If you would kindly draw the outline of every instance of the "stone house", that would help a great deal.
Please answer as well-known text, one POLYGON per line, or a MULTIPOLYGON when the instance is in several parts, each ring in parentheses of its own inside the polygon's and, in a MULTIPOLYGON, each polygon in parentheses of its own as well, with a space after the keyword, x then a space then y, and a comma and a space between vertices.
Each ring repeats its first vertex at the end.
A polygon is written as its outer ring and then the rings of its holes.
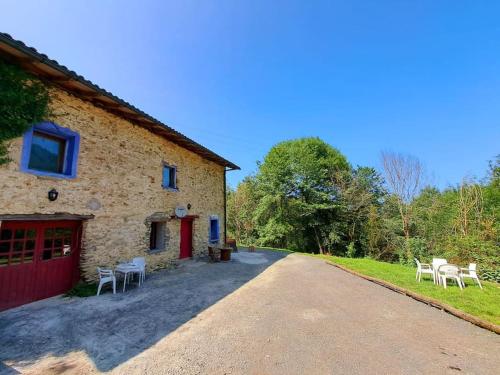
POLYGON ((45 122, 34 125, 23 137, 13 140, 9 146, 9 155, 12 161, 0 167, 0 310, 66 292, 81 278, 88 280, 96 279, 96 266, 113 267, 120 262, 139 256, 146 257, 148 271, 166 267, 177 259, 205 254, 209 245, 222 245, 225 240, 225 193, 226 171, 239 169, 237 166, 131 105, 6 34, 0 34, 0 58, 20 66, 41 79, 50 89, 52 117, 45 122))

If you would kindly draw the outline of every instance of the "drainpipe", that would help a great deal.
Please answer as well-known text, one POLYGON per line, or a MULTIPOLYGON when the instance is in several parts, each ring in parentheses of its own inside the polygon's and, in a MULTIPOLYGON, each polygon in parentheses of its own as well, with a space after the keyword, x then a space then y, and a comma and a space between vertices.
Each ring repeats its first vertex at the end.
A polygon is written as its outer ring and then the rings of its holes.
POLYGON ((223 185, 224 203, 224 242, 223 246, 225 247, 227 242, 227 188, 227 184, 226 179, 227 181, 226 174, 227 170, 224 166, 224 176, 223 180, 224 186, 223 185))

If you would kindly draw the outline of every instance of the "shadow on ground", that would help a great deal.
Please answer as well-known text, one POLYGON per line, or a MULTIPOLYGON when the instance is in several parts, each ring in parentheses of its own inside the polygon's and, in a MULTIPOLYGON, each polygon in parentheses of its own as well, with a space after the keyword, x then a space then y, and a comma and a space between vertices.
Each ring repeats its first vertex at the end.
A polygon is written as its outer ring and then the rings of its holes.
POLYGON ((227 263, 209 263, 202 261, 184 261, 178 269, 161 271, 148 275, 145 285, 114 295, 109 292, 98 297, 80 298, 66 298, 58 297, 34 303, 0 313, 0 361, 0 373, 18 373, 10 366, 21 367, 29 365, 48 355, 60 357, 72 352, 84 351, 100 371, 108 371, 144 351, 188 321, 203 311, 257 276, 274 263, 285 257, 286 253, 264 251, 255 253, 240 252, 241 258, 227 263))

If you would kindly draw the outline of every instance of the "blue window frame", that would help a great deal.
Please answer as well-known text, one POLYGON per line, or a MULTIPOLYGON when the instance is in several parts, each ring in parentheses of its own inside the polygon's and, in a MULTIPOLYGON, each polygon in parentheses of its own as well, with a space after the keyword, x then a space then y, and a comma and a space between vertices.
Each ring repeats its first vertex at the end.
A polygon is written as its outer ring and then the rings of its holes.
POLYGON ((75 132, 51 122, 45 122, 35 125, 24 134, 20 171, 37 175, 71 179, 76 178, 80 138, 79 134, 75 132))
POLYGON ((163 172, 162 187, 165 189, 178 191, 176 183, 177 173, 176 167, 165 164, 163 166, 163 172))
POLYGON ((217 216, 210 216, 209 227, 209 242, 214 243, 218 242, 219 240, 219 220, 217 216))

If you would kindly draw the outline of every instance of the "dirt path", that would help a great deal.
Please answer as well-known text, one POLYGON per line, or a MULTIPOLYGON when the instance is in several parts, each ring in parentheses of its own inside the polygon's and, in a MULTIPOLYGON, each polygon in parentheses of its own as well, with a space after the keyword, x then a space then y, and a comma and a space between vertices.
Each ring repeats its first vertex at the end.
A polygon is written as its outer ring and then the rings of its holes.
POLYGON ((322 261, 305 256, 270 253, 258 254, 255 261, 246 254, 241 262, 214 265, 201 263, 190 265, 183 270, 162 274, 149 280, 149 293, 134 289, 129 295, 105 297, 117 322, 107 321, 102 326, 89 316, 105 312, 98 309, 105 299, 93 298, 76 302, 43 301, 36 311, 37 316, 50 316, 54 304, 60 310, 87 315, 91 311, 87 319, 69 315, 60 318, 85 326, 79 339, 71 338, 67 348, 57 350, 57 346, 65 346, 64 333, 50 334, 49 327, 27 325, 20 319, 32 319, 33 305, 0 315, 0 333, 11 349, 0 348, 0 357, 6 365, 5 371, 16 370, 38 373, 84 373, 104 371, 120 374, 414 374, 496 374, 500 365, 500 337, 428 306, 327 265, 322 261), (106 343, 115 343, 116 349, 100 355, 86 342, 103 338, 106 343), (31 334, 46 338, 49 350, 36 352, 31 334), (112 340, 98 336, 96 332, 107 327, 112 340), (23 347, 33 351, 30 355, 14 356, 23 347), (12 337, 11 325, 21 328, 16 338, 12 337), (140 325, 140 330, 126 330, 130 324, 140 325), (145 332, 141 338, 132 338, 129 334, 145 332), (39 329, 30 333, 25 329, 39 329))

